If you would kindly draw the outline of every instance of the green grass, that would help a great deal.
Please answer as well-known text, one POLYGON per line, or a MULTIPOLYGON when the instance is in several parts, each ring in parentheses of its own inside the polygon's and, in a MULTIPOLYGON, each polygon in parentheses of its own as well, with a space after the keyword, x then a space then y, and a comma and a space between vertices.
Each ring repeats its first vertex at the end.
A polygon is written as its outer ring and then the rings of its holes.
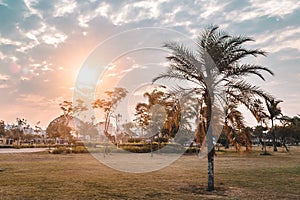
POLYGON ((270 156, 261 156, 259 151, 254 149, 251 154, 238 154, 233 151, 221 152, 215 157, 215 178, 216 192, 206 192, 207 172, 207 159, 200 159, 193 155, 183 156, 173 164, 159 171, 141 174, 133 174, 116 171, 107 167, 96 160, 89 154, 63 154, 57 155, 44 153, 10 154, 0 154, 0 199, 300 199, 300 147, 291 149, 291 153, 274 153, 270 156))

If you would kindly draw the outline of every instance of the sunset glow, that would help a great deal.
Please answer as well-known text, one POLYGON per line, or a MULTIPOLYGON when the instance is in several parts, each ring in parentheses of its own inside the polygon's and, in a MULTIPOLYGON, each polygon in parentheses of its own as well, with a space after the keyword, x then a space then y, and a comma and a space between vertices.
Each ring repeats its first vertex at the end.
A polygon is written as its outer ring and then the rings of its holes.
MULTIPOLYGON (((136 35, 128 34, 121 38, 115 37, 123 32, 137 28, 150 27, 166 28, 178 31, 191 39, 195 39, 200 31, 209 24, 218 24, 222 28, 230 33, 247 35, 257 40, 253 45, 268 51, 268 56, 257 60, 261 65, 265 65, 275 72, 275 77, 267 76, 267 82, 252 79, 272 94, 284 101, 281 106, 284 114, 292 116, 298 114, 300 109, 299 104, 300 95, 298 91, 300 70, 298 66, 300 57, 299 40, 299 24, 298 19, 300 4, 293 1, 286 1, 283 6, 276 1, 270 1, 263 3, 256 1, 250 1, 246 4, 242 3, 217 1, 213 3, 206 3, 199 1, 186 3, 165 1, 147 2, 126 2, 118 3, 97 1, 85 2, 76 1, 50 2, 46 5, 38 1, 0 1, 0 15, 1 19, 0 38, 0 92, 1 118, 7 122, 14 122, 16 117, 23 117, 33 124, 39 120, 45 128, 52 119, 61 114, 58 104, 64 100, 72 100, 76 80, 87 84, 95 83, 97 86, 95 98, 100 97, 103 92, 121 84, 136 86, 147 79, 143 72, 151 73, 163 71, 162 67, 147 71, 152 60, 156 59, 155 63, 165 63, 165 53, 157 51, 134 51, 124 52, 120 50, 130 48, 131 44, 135 44, 146 41, 146 34, 142 42, 136 35), (84 69, 79 81, 78 74, 91 54, 99 45, 104 45, 105 51, 99 58, 90 70, 84 69), (96 78, 95 66, 101 68, 104 72, 96 78), (120 58, 117 52, 123 52, 120 58)), ((163 46, 158 37, 153 37, 150 42, 160 41, 157 47, 163 46)), ((163 41, 167 41, 171 37, 166 37, 163 41)))

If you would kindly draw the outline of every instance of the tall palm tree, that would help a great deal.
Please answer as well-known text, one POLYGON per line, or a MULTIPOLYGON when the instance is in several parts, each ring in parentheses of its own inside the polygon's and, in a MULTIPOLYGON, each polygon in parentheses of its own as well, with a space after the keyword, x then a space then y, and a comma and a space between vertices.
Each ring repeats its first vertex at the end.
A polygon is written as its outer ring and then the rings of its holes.
POLYGON ((205 112, 202 113, 202 120, 197 123, 203 123, 206 136, 206 140, 208 151, 208 191, 214 190, 214 149, 212 129, 209 127, 213 118, 213 108, 216 102, 216 99, 220 100, 230 98, 234 99, 236 103, 243 104, 254 113, 255 106, 254 106, 256 98, 264 98, 271 99, 269 95, 258 87, 250 84, 243 78, 249 75, 256 75, 264 80, 264 78, 261 72, 265 71, 273 75, 272 71, 265 67, 252 64, 240 64, 241 59, 250 56, 264 56, 265 52, 258 49, 249 49, 244 47, 243 44, 252 40, 251 38, 240 36, 233 36, 229 35, 224 32, 219 30, 218 26, 211 26, 204 31, 199 37, 197 41, 197 51, 193 51, 178 43, 174 42, 168 42, 163 45, 172 52, 167 58, 170 64, 167 72, 160 75, 153 79, 154 82, 161 79, 175 79, 177 80, 191 82, 193 86, 184 88, 180 86, 179 90, 188 90, 202 94, 203 105, 205 105, 205 112))
POLYGON ((277 151, 276 138, 275 131, 274 120, 280 115, 282 115, 280 106, 279 108, 278 105, 278 104, 282 102, 282 100, 276 100, 273 98, 271 99, 266 99, 266 103, 269 114, 267 117, 271 120, 271 128, 272 140, 273 144, 274 152, 277 151))

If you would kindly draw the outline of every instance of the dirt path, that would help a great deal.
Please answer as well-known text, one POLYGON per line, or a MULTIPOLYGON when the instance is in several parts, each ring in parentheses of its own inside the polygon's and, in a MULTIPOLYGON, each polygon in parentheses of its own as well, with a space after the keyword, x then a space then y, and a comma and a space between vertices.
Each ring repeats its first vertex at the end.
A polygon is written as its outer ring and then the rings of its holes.
POLYGON ((0 148, 0 154, 3 153, 27 153, 42 152, 47 150, 49 148, 23 148, 19 149, 9 148, 0 148))

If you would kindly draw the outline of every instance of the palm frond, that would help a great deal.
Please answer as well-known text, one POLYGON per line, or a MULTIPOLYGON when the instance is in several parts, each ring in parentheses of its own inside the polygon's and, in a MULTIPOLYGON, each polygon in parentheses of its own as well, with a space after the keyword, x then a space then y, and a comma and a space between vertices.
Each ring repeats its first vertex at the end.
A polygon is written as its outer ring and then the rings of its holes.
POLYGON ((271 99, 265 99, 265 100, 267 107, 268 111, 270 115, 269 117, 272 119, 277 116, 281 114, 281 109, 282 108, 278 107, 279 102, 280 103, 284 101, 280 100, 275 100, 275 98, 271 99))
POLYGON ((257 122, 261 122, 267 115, 263 106, 263 105, 258 98, 257 100, 253 95, 245 94, 236 94, 235 92, 228 90, 227 91, 227 95, 232 98, 239 103, 243 105, 250 111, 257 121, 257 122))
POLYGON ((222 80, 224 80, 230 78, 236 78, 242 76, 247 76, 252 74, 256 75, 262 79, 263 80, 265 80, 264 76, 261 73, 261 71, 265 71, 271 74, 272 75, 274 75, 274 73, 269 69, 265 67, 257 65, 245 64, 239 66, 238 65, 234 65, 237 67, 230 68, 223 73, 225 74, 222 80))
POLYGON ((255 96, 256 95, 260 97, 262 97, 266 99, 272 99, 272 96, 266 92, 262 90, 262 89, 256 86, 246 82, 245 80, 239 80, 235 81, 228 81, 225 85, 225 86, 230 88, 234 90, 235 90, 235 92, 245 95, 255 96))

